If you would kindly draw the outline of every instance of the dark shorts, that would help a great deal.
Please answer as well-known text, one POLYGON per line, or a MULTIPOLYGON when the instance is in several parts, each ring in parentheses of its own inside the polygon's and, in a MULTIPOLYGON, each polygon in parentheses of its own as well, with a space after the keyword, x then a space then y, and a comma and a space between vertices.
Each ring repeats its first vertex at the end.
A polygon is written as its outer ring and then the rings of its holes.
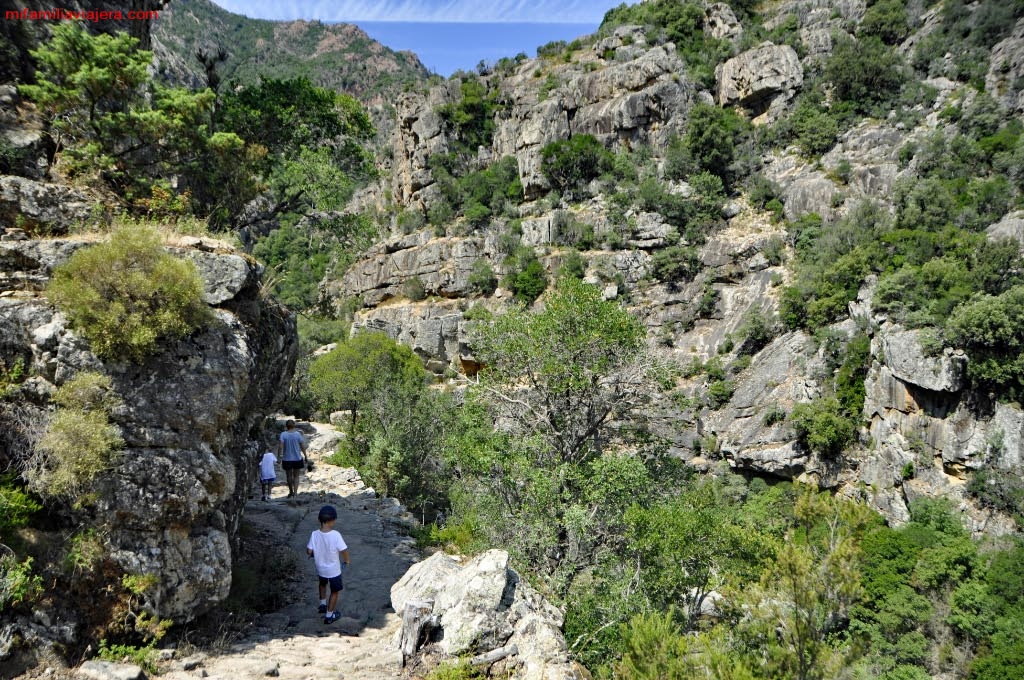
POLYGON ((282 463, 282 468, 286 470, 295 469, 303 469, 305 465, 304 461, 300 460, 283 460, 282 463))
POLYGON ((331 593, 343 591, 343 583, 342 576, 339 575, 331 578, 319 577, 319 586, 325 586, 329 584, 331 593))

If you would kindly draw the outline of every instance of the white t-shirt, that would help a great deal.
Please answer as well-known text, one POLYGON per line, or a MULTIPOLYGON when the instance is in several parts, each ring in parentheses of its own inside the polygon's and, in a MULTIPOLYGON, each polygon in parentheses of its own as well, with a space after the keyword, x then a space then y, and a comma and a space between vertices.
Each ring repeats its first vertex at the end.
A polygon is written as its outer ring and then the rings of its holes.
POLYGON ((276 479, 275 466, 277 459, 274 453, 269 451, 264 454, 260 463, 260 469, 261 479, 265 480, 276 479))
POLYGON ((313 551, 315 565, 319 576, 325 578, 332 578, 341 574, 341 567, 340 552, 347 549, 347 545, 339 532, 335 530, 328 531, 314 530, 311 536, 306 548, 313 551))

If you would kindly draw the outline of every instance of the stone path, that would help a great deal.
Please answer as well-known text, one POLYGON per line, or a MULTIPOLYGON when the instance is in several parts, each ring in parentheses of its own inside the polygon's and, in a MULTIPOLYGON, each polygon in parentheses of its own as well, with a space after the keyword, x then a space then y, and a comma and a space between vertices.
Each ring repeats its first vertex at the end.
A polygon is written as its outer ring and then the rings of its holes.
POLYGON ((259 501, 259 488, 247 505, 243 540, 261 542, 258 547, 282 562, 280 581, 264 585, 283 605, 277 610, 255 620, 241 639, 215 652, 200 652, 165 662, 160 677, 170 680, 216 679, 241 680, 272 677, 294 680, 344 678, 348 680, 377 680, 402 677, 401 658, 394 641, 401 620, 390 608, 390 587, 420 558, 413 540, 397 532, 403 510, 391 499, 380 499, 362 483, 355 471, 324 464, 319 460, 333 451, 334 434, 329 426, 317 425, 317 434, 311 437, 310 458, 317 463, 312 473, 304 473, 297 498, 286 498, 287 488, 280 477, 270 502, 259 501), (312 561, 306 558, 305 547, 310 533, 318 528, 317 513, 325 502, 334 505, 340 515, 336 526, 348 544, 352 564, 345 574, 345 588, 338 601, 342 619, 327 626, 318 612, 317 579, 312 561))

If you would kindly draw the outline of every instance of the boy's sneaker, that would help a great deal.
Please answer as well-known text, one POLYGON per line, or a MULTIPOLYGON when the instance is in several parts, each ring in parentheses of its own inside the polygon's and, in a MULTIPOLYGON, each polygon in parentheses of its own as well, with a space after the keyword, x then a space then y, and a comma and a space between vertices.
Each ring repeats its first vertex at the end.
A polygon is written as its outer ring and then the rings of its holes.
POLYGON ((324 623, 327 624, 333 623, 341 618, 341 613, 336 611, 327 615, 324 619, 324 623))
POLYGON ((318 607, 318 613, 322 614, 326 614, 327 610, 326 605, 321 603, 318 607))

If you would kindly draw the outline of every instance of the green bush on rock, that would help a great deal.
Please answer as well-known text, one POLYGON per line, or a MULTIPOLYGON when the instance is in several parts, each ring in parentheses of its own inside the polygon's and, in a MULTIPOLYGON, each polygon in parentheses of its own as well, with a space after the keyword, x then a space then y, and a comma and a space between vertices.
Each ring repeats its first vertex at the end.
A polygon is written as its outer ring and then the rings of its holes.
POLYGON ((151 226, 122 226, 114 232, 109 242, 80 250, 64 265, 56 269, 47 291, 50 298, 68 318, 70 325, 87 339, 96 355, 105 360, 126 359, 137 362, 159 350, 160 343, 186 336, 204 324, 211 314, 203 301, 203 283, 194 264, 174 257, 163 250, 159 234, 151 226))

